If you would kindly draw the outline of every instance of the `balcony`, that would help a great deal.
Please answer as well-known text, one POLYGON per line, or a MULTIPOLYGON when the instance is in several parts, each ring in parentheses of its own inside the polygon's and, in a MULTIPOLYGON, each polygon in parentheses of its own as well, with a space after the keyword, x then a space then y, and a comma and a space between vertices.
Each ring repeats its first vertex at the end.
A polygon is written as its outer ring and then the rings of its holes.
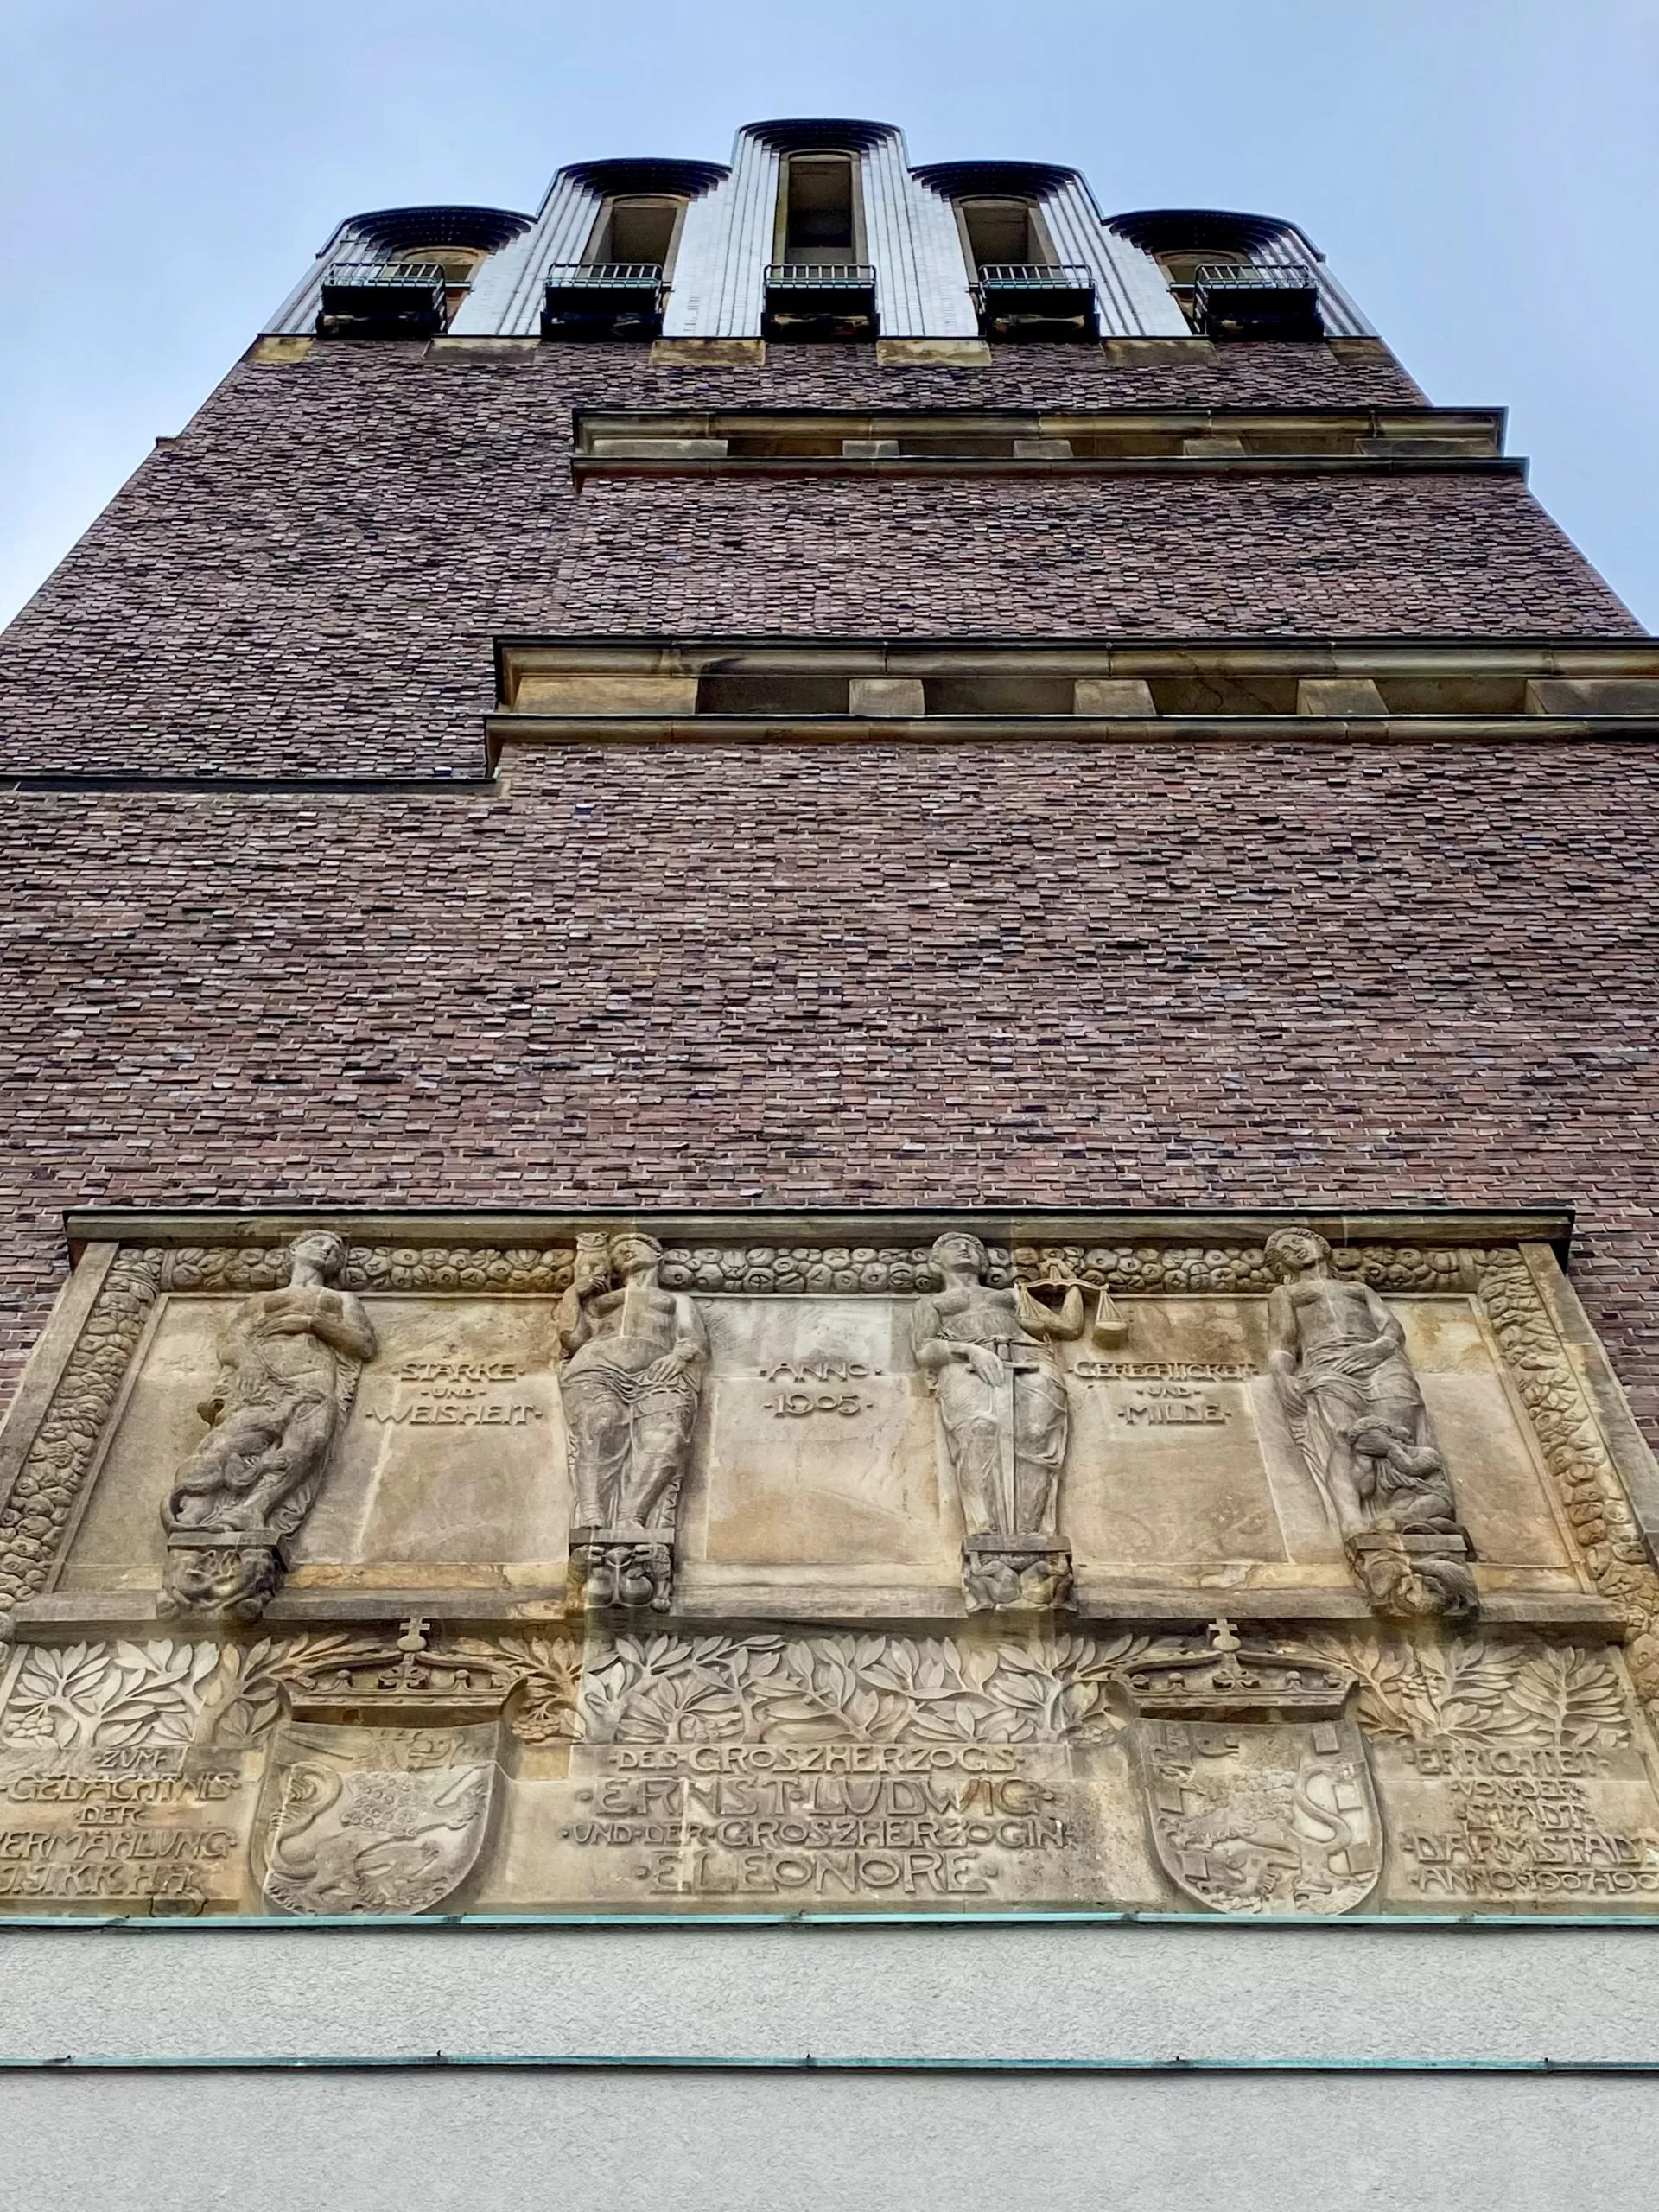
POLYGON ((1198 266, 1193 272, 1192 316, 1198 334, 1213 340, 1264 339, 1315 340, 1324 336, 1315 273, 1305 264, 1287 264, 1280 265, 1217 264, 1198 266))
POLYGON ((982 336, 997 341, 1092 340, 1099 335, 1093 276, 1086 267, 1046 264, 981 264, 973 289, 982 336))
POLYGON ((868 341, 877 336, 876 271, 873 265, 836 262, 772 264, 767 267, 762 334, 768 340, 868 341))
POLYGON ((581 264, 553 264, 547 270, 542 318, 543 338, 651 340, 661 334, 664 303, 668 291, 662 264, 613 262, 581 264))
POLYGON ((335 263, 323 273, 316 329, 320 334, 332 337, 428 338, 442 333, 447 325, 447 281, 444 270, 437 264, 385 262, 335 263))

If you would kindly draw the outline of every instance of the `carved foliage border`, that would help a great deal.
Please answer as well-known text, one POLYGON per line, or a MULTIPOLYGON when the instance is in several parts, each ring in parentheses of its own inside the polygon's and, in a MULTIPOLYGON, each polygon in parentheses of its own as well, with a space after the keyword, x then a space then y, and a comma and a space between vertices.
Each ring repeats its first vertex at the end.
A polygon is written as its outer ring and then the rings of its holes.
POLYGON ((43 1589, 55 1560, 57 1550, 98 1451, 99 1440, 160 1287, 162 1255, 157 1249, 127 1249, 116 1256, 0 1513, 0 1610, 7 1611, 43 1589))
POLYGON ((1591 1405, 1525 1261, 1518 1252, 1504 1249, 1489 1255, 1478 1288, 1504 1359, 1524 1403, 1592 1579, 1600 1592, 1618 1605, 1630 1630, 1626 1654, 1640 1694, 1649 1702, 1659 1701, 1659 1582, 1618 1473, 1591 1405))
MULTIPOLYGON (((1124 1681, 1157 1662, 1203 1656, 1203 1636, 1077 1630, 982 1639, 833 1632, 620 1635, 583 1641, 568 1634, 449 1637, 411 1657, 391 1626, 260 1638, 243 1645, 162 1639, 30 1646, 23 1655, 0 1722, 0 1756, 199 1740, 226 1751, 257 1748, 279 1719, 285 1694, 385 1701, 390 1690, 418 1726, 423 1702, 467 1693, 509 1699, 513 1731, 528 1745, 757 1741, 1097 1744, 1118 1735, 1133 1715, 1124 1681)), ((1541 1637, 1428 1643, 1389 1633, 1346 1637, 1330 1631, 1269 1643, 1284 1661, 1337 1668, 1357 1685, 1361 1725, 1377 1739, 1611 1751, 1630 1741, 1631 1715, 1613 1655, 1541 1637)))
MULTIPOLYGON (((746 1245, 732 1242, 720 1245, 671 1244, 664 1251, 664 1281, 671 1287, 716 1293, 896 1295, 936 1286, 926 1245, 746 1245)), ((1125 1292, 1265 1292, 1276 1281, 1261 1244, 1220 1246, 1046 1244, 1011 1248, 990 1243, 990 1281, 1001 1286, 1062 1262, 1086 1286, 1125 1292)), ((571 1281, 575 1246, 561 1244, 515 1249, 480 1247, 352 1245, 344 1279, 355 1289, 558 1292, 571 1281)), ((1378 1245, 1338 1248, 1332 1256, 1338 1271, 1395 1291, 1468 1287, 1486 1254, 1472 1249, 1378 1245)), ((178 1290, 244 1291, 272 1287, 283 1281, 283 1244, 179 1248, 164 1255, 163 1286, 178 1290)))

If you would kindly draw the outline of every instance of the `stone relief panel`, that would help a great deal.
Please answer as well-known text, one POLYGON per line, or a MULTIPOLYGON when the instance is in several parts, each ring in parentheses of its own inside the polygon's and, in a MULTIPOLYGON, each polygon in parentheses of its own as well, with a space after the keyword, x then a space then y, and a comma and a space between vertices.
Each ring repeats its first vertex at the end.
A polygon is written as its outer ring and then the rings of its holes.
POLYGON ((678 1499, 689 1461, 708 1362, 708 1328, 695 1299, 662 1286, 662 1245, 652 1236, 627 1233, 585 1238, 578 1243, 573 1282, 560 1304, 561 1381, 573 1516, 571 1570, 586 1603, 594 1608, 667 1610, 671 1603, 678 1499))
MULTIPOLYGON (((563 1582, 569 1516, 558 1388, 556 1298, 515 1295, 487 1300, 458 1292, 397 1291, 364 1295, 379 1354, 362 1372, 348 1415, 336 1426, 323 1478, 303 1520, 286 1540, 288 1587, 550 1585, 563 1582)), ((165 1570, 163 1515, 173 1470, 187 1461, 204 1433, 200 1405, 216 1385, 215 1344, 223 1300, 191 1289, 166 1295, 64 1567, 60 1587, 84 1590, 151 1587, 165 1570)))
POLYGON ((317 1231, 294 1240, 284 1287, 253 1292, 235 1305, 221 1325, 216 1348, 219 1372, 211 1395, 197 1408, 208 1431, 170 1482, 161 1511, 168 1548, 158 1613, 238 1622, 257 1618, 281 1580, 288 1543, 306 1519, 355 1399, 359 1375, 380 1348, 361 1299, 335 1287, 347 1256, 343 1239, 317 1231))
POLYGON ((1107 1634, 1007 1623, 950 1636, 631 1633, 510 1637, 435 1635, 427 1621, 221 1647, 210 1641, 33 1649, 12 1667, 0 1715, 0 1910, 160 1910, 363 1913, 459 1910, 989 1910, 1017 1906, 1262 1912, 1659 1910, 1659 1814, 1651 1742, 1616 1651, 1554 1638, 1261 1633, 1219 1618, 1203 1630, 1107 1634))
POLYGON ((1400 1320, 1370 1284, 1336 1278, 1327 1241, 1308 1229, 1285 1229, 1267 1239, 1267 1257, 1281 1281, 1268 1300, 1269 1363, 1289 1425, 1326 1512, 1341 1534, 1351 1566, 1379 1612, 1400 1618, 1472 1615, 1479 1602, 1469 1564, 1470 1548, 1400 1320))
POLYGON ((949 1225, 931 1243, 744 1244, 580 1229, 539 1247, 247 1236, 239 1242, 109 1246, 42 1386, 0 1437, 0 1582, 15 1617, 0 1677, 0 1910, 32 1912, 996 1910, 1049 1905, 1231 1912, 1659 1910, 1659 1824, 1649 1701, 1659 1697, 1659 1585, 1631 1491, 1652 1473, 1607 1409, 1618 1388, 1541 1245, 1329 1243, 1310 1225, 1235 1241, 999 1243, 949 1225))
POLYGON ((495 1722, 455 1726, 357 1727, 289 1721, 279 1729, 269 1754, 257 1826, 264 1897, 271 1904, 291 1914, 404 1914, 427 1911, 449 1897, 469 1874, 485 1842, 497 1777, 495 1722))
POLYGON ((601 1611, 708 1611, 798 1592, 822 1616, 1110 1605, 1110 1592, 1355 1587, 1381 1615, 1467 1614, 1482 1597, 1585 1590, 1592 1577, 1562 1516, 1560 1484, 1477 1285, 1501 1279, 1488 1253, 1364 1247, 1336 1255, 1291 1230, 1260 1248, 995 1247, 954 1230, 929 1248, 744 1249, 716 1268, 698 1247, 662 1249, 649 1236, 584 1236, 560 1255, 327 1244, 304 1283, 278 1248, 180 1249, 142 1262, 88 1328, 112 1404, 62 1500, 67 1555, 34 1568, 22 1593, 151 1590, 185 1618, 251 1617, 284 1574, 290 1591, 512 1589, 601 1611), (1358 1381, 1343 1365, 1377 1356, 1358 1381))

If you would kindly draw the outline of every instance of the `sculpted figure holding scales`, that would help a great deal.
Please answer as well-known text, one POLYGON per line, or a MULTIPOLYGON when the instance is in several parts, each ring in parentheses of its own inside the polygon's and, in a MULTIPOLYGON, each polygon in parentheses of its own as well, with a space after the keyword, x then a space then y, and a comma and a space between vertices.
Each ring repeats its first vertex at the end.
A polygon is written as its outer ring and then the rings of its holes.
POLYGON ((1473 1612, 1478 1599, 1449 1476, 1430 1433, 1427 1412, 1399 1321, 1369 1285, 1333 1276, 1329 1243, 1312 1230, 1288 1227, 1267 1238, 1266 1255, 1281 1280, 1269 1301, 1270 1369, 1310 1473, 1344 1540, 1350 1564, 1379 1612, 1402 1617, 1473 1612))
POLYGON ((1066 1379, 1047 1349, 1047 1339, 1079 1338, 1084 1327, 1083 1292, 1074 1281, 1055 1281, 1058 1308, 1046 1305, 1023 1283, 1004 1290, 988 1287, 988 1254, 977 1236, 953 1230, 935 1240, 931 1255, 943 1288, 917 1300, 911 1319, 917 1364, 931 1377, 949 1461, 964 1516, 963 1591, 970 1610, 1047 1609, 1071 1603, 1071 1557, 1058 1532, 1059 1486, 1070 1429, 1066 1379))
POLYGON ((706 1332, 692 1299, 660 1287, 661 1245, 649 1235, 629 1231, 578 1240, 575 1280, 560 1305, 559 1331, 565 1357, 561 1381, 574 1500, 571 1558, 590 1606, 647 1606, 664 1611, 671 1601, 673 1539, 678 1495, 690 1453, 708 1352, 706 1332))

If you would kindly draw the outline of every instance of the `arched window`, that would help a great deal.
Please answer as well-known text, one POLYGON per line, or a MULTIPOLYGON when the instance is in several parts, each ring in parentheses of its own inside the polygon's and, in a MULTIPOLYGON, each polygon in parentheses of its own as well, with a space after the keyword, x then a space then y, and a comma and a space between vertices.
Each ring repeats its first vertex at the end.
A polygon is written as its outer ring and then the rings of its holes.
POLYGON ((861 219, 855 157, 842 152, 798 152, 785 156, 777 217, 776 260, 786 265, 845 266, 861 262, 861 219))
POLYGON ((1032 268, 1051 268, 1057 259, 1036 202, 1019 198, 973 197, 957 200, 955 205, 958 225, 970 265, 976 271, 987 266, 1016 265, 1032 268))
POLYGON ((1316 339, 1323 334, 1318 277, 1311 260, 1301 260, 1298 250, 1308 251, 1298 232, 1274 219, 1223 210, 1144 210, 1112 219, 1108 226, 1156 260, 1194 333, 1210 338, 1316 339))
POLYGON ((1173 288, 1179 294, 1190 291, 1199 267, 1221 267, 1248 268, 1253 265, 1248 252, 1236 246, 1192 245, 1160 249, 1154 256, 1173 288))

